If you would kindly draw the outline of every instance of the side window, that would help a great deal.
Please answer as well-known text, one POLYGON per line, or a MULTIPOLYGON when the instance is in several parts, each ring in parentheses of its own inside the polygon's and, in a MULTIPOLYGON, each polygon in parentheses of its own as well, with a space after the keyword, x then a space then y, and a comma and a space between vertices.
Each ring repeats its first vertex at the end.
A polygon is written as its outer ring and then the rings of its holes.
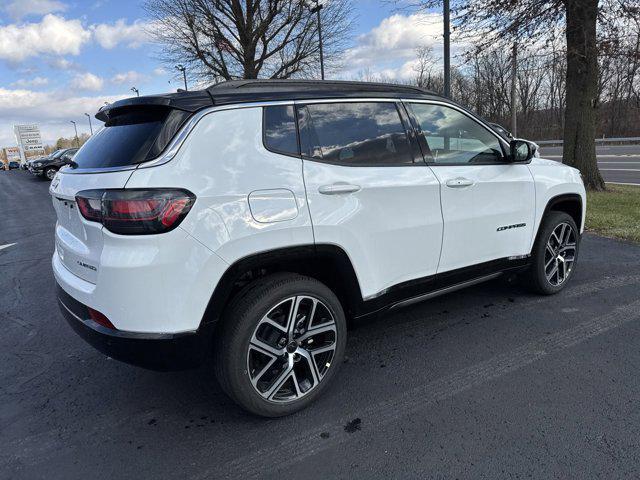
POLYGON ((267 149, 275 152, 293 155, 299 155, 298 142, 296 128, 294 108, 292 105, 280 105, 264 107, 263 119, 264 139, 264 144, 267 149))
POLYGON ((412 164, 413 160, 410 143, 395 103, 391 102, 370 102, 354 103, 341 103, 311 104, 299 108, 298 114, 302 155, 324 161, 351 166, 412 164))
POLYGON ((476 164, 499 163, 504 160, 503 150, 500 142, 495 135, 473 119, 454 109, 446 106, 431 104, 412 103, 411 107, 433 158, 429 160, 436 164, 476 164))

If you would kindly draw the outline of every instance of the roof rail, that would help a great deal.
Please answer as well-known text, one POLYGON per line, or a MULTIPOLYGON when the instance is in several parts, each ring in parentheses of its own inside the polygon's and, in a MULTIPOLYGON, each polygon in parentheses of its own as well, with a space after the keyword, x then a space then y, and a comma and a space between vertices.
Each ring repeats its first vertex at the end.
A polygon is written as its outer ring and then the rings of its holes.
POLYGON ((358 89, 371 91, 406 92, 439 95, 436 93, 413 85, 373 82, 334 80, 283 79, 246 79, 242 80, 235 80, 225 81, 212 85, 206 89, 213 92, 221 90, 237 90, 246 88, 257 89, 266 89, 279 87, 298 91, 311 90, 335 90, 339 89, 352 90, 358 89))

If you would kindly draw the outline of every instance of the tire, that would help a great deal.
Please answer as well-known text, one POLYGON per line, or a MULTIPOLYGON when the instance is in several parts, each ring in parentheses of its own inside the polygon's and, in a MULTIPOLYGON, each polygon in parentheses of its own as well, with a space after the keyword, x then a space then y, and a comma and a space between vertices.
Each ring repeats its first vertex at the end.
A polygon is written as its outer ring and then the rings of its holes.
POLYGON ((343 360, 346 341, 346 321, 342 306, 334 293, 327 286, 312 278, 292 273, 280 273, 256 280, 242 290, 231 302, 224 314, 215 341, 216 375, 224 391, 237 403, 251 413, 266 417, 278 417, 288 415, 304 408, 310 404, 326 390, 343 360), (289 321, 292 307, 296 315, 294 322, 289 321))
POLYGON ((55 168, 51 167, 50 168, 46 168, 43 173, 43 177, 50 181, 52 181, 57 171, 55 168))
POLYGON ((535 292, 540 294, 549 295, 557 293, 565 287, 573 275, 578 257, 580 237, 579 230, 575 222, 571 216, 563 212, 551 211, 543 220, 535 243, 532 252, 532 264, 527 277, 527 285, 535 292))

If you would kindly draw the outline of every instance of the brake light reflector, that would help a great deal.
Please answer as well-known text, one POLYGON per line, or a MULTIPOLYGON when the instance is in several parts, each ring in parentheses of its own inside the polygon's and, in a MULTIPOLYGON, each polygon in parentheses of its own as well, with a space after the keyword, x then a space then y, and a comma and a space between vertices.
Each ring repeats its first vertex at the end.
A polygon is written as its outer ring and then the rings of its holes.
POLYGON ((89 314, 90 318, 95 322, 99 324, 104 327, 111 329, 116 329, 115 327, 105 315, 100 312, 89 307, 87 307, 89 314))
POLYGON ((164 233, 177 227, 189 211, 195 200, 195 196, 186 190, 172 189, 109 189, 105 190, 92 190, 79 192, 76 196, 77 203, 81 213, 87 220, 99 222, 111 232, 124 235, 138 235, 164 233))

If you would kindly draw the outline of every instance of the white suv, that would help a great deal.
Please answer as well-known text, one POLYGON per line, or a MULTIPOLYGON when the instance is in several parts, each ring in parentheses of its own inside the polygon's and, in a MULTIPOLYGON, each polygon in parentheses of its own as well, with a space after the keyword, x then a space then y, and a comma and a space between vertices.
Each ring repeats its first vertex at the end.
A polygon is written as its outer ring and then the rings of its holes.
POLYGON ((235 81, 198 91, 126 99, 105 107, 96 115, 106 126, 79 150, 73 165, 60 170, 50 188, 58 218, 53 263, 61 310, 77 333, 110 357, 150 368, 167 369, 197 364, 213 351, 218 378, 225 391, 247 410, 265 416, 282 416, 308 405, 325 390, 344 358, 348 318, 361 317, 419 301, 510 272, 520 272, 533 289, 546 295, 560 291, 573 274, 585 215, 585 192, 579 171, 557 162, 534 158, 530 143, 520 140, 507 142, 481 119, 447 99, 413 87, 347 82, 282 81, 235 81))

